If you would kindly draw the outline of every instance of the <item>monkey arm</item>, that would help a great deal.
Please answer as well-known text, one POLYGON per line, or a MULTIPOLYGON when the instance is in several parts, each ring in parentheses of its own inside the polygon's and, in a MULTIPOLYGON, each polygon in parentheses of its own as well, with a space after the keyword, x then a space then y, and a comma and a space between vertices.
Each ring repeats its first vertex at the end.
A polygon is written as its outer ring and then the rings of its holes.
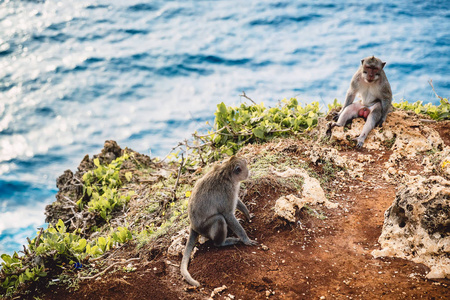
POLYGON ((244 244, 249 245, 256 245, 257 243, 256 241, 250 240, 246 233, 244 229, 241 225, 236 218, 233 213, 227 213, 222 215, 224 216, 224 217, 227 223, 227 224, 230 228, 239 238, 244 244))
POLYGON ((249 222, 251 220, 252 216, 249 212, 245 204, 239 199, 238 200, 237 205, 237 209, 243 213, 249 222))
POLYGON ((377 124, 375 125, 381 127, 385 120, 386 120, 387 116, 391 111, 392 107, 392 102, 391 98, 388 98, 380 100, 381 108, 381 117, 377 124))
MULTIPOLYGON (((352 84, 348 90, 346 95, 346 99, 344 105, 339 113, 333 117, 333 119, 336 123, 338 121, 340 117, 343 113, 346 108, 352 104, 356 96, 356 89, 353 88, 353 84, 352 84)), ((351 82, 353 83, 353 81, 351 82)))
POLYGON ((352 104, 356 96, 356 90, 351 87, 350 87, 346 95, 346 99, 344 103, 343 109, 352 104))

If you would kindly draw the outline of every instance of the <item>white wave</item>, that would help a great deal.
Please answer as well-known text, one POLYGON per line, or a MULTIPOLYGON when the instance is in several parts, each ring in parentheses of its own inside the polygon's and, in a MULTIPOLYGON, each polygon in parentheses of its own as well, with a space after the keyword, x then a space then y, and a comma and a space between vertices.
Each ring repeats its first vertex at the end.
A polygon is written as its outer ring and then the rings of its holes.
POLYGON ((17 229, 26 228, 33 225, 37 227, 36 228, 44 223, 45 217, 43 212, 46 204, 37 204, 32 207, 19 207, 10 211, 0 213, 0 236, 4 230, 13 229, 17 229))

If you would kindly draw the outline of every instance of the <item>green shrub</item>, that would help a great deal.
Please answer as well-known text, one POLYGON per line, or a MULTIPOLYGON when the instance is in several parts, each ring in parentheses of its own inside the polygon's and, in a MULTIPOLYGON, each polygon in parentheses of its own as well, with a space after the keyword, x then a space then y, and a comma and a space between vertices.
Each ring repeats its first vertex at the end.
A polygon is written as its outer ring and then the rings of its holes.
POLYGON ((84 262, 91 258, 99 257, 112 248, 114 244, 122 244, 132 239, 131 231, 124 227, 119 227, 117 231, 112 232, 109 236, 104 237, 100 237, 90 242, 83 238, 75 232, 66 232, 67 228, 61 219, 55 226, 49 225, 48 229, 44 230, 29 242, 25 256, 19 256, 16 252, 12 256, 5 254, 0 255, 3 261, 1 264, 2 269, 1 271, 4 278, 0 286, 0 295, 11 295, 16 291, 18 287, 32 281, 37 281, 39 278, 47 276, 46 265, 58 266, 63 272, 63 265, 71 265, 77 262, 84 262))
MULTIPOLYGON (((85 204, 83 200, 86 194, 90 199, 87 205, 89 211, 98 213, 100 217, 107 221, 111 218, 111 214, 114 210, 122 208, 123 206, 127 204, 134 192, 129 192, 125 195, 119 193, 118 190, 122 185, 119 175, 120 169, 122 164, 125 160, 129 159, 129 155, 125 153, 123 156, 117 158, 108 165, 101 165, 98 158, 94 159, 95 169, 87 172, 83 176, 83 196, 77 203, 81 211, 83 209, 85 204)), ((127 180, 131 180, 132 176, 131 172, 127 172, 125 176, 127 180)))
POLYGON ((427 115, 434 120, 446 120, 450 119, 450 104, 448 99, 442 98, 439 105, 437 106, 430 103, 423 105, 423 101, 417 101, 413 103, 409 103, 408 101, 403 101, 399 103, 393 103, 393 106, 400 109, 413 111, 417 114, 422 114, 427 115))

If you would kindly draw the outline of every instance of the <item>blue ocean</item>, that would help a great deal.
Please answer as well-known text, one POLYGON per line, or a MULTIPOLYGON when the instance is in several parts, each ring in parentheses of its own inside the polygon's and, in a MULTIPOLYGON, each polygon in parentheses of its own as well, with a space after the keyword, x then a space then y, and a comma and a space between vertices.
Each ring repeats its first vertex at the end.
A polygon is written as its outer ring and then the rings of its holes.
POLYGON ((120 145, 151 156, 165 156, 178 142, 190 137, 192 132, 210 129, 206 122, 212 122, 217 104, 238 105, 247 99, 239 96, 243 91, 254 100, 273 107, 282 98, 297 97, 302 104, 318 101, 324 108, 336 98, 342 103, 351 78, 363 57, 375 55, 387 62, 385 69, 397 102, 403 100, 439 103, 428 81, 432 79, 437 93, 444 97, 450 97, 450 1, 371 1, 157 1, 130 0, 1 0, 0 5, 0 253, 19 251, 27 236, 34 237, 37 227, 45 225, 44 207, 55 200, 57 177, 67 169, 75 170, 84 155, 99 153, 105 140, 113 139, 120 145))

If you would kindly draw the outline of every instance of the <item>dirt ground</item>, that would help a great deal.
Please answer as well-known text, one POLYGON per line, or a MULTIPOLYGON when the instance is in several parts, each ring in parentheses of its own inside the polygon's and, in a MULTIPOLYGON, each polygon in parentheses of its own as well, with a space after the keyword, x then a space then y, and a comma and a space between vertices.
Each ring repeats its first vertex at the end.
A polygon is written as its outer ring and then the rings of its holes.
MULTIPOLYGON (((450 279, 430 280, 425 278, 428 267, 401 259, 374 259, 371 254, 372 250, 379 249, 378 238, 381 232, 385 211, 394 200, 397 186, 387 183, 381 176, 383 165, 390 155, 389 151, 382 152, 348 148, 340 151, 342 155, 371 154, 379 159, 365 167, 364 179, 336 178, 325 187, 331 202, 339 203, 339 207, 334 209, 320 208, 326 219, 318 218, 304 210, 298 212, 296 225, 273 218, 273 205, 282 192, 268 180, 263 180, 247 187, 247 193, 243 200, 255 216, 251 223, 244 221, 243 225, 249 236, 260 243, 256 246, 240 245, 222 248, 214 247, 210 241, 200 246, 189 266, 190 274, 203 285, 199 288, 191 288, 181 277, 178 266, 182 259, 161 255, 152 260, 143 259, 138 263, 133 263, 137 270, 133 272, 114 271, 93 280, 80 282, 77 290, 60 286, 48 287, 39 298, 45 299, 208 299, 214 289, 224 286, 223 291, 215 293, 213 299, 450 299, 450 279)), ((450 121, 434 124, 446 144, 450 144, 450 121)), ((286 155, 303 159, 304 145, 300 141, 286 149, 286 155)), ((139 255, 132 250, 128 251, 126 247, 122 249, 124 259, 139 255)), ((415 162, 411 162, 410 168, 421 172, 420 158, 415 162)), ((320 166, 314 171, 321 172, 320 166)))

